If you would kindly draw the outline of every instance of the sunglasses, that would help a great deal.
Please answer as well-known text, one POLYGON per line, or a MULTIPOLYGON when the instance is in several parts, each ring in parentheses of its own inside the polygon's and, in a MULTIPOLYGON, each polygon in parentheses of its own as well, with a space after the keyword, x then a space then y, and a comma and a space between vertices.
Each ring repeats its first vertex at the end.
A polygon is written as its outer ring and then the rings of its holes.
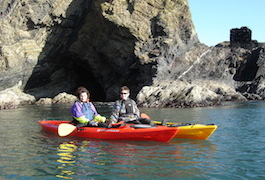
POLYGON ((124 94, 129 94, 127 93, 119 93, 123 95, 124 94))

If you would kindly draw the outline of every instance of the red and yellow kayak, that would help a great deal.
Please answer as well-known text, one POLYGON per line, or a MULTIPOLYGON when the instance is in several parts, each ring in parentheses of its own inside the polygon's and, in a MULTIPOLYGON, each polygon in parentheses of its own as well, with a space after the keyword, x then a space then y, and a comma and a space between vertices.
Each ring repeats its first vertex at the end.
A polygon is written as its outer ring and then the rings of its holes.
MULTIPOLYGON (((126 124, 125 125, 115 128, 90 127, 80 127, 73 130, 74 131, 69 134, 69 136, 85 138, 91 138, 111 140, 132 140, 151 141, 168 142, 174 137, 175 137, 179 130, 179 127, 170 127, 157 125, 152 127, 148 125, 126 124)), ((43 120, 38 122, 41 126, 43 130, 58 134, 58 128, 60 124, 65 123, 69 123, 69 121, 46 120, 43 120)))
MULTIPOLYGON (((167 125, 169 127, 179 127, 179 132, 173 137, 176 138, 195 139, 201 140, 205 140, 209 138, 215 131, 218 127, 217 125, 211 124, 196 124, 182 123, 178 123, 168 122, 167 125)), ((161 122, 159 122, 155 121, 156 124, 161 124, 161 122)))

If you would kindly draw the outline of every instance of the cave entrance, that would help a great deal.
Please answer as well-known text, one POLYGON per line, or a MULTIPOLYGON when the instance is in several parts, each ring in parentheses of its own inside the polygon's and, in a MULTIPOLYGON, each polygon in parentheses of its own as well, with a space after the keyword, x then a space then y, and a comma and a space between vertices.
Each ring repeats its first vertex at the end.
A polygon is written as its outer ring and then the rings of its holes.
POLYGON ((234 80, 237 81, 251 81, 255 79, 256 75, 257 72, 259 67, 258 68, 257 61, 259 57, 259 49, 256 50, 254 50, 247 59, 246 63, 242 63, 236 73, 234 77, 234 80))
POLYGON ((82 86, 86 87, 89 91, 91 96, 90 100, 93 101, 98 101, 102 102, 106 100, 106 96, 103 88, 101 84, 97 80, 90 69, 88 68, 84 68, 84 65, 77 65, 74 69, 77 79, 76 80, 76 85, 77 87, 82 86))

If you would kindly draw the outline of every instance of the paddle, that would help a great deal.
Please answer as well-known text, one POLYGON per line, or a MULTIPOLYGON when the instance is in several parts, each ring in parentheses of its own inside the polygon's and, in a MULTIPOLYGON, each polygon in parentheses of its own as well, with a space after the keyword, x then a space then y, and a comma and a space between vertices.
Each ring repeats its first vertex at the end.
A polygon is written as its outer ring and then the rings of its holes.
POLYGON ((59 136, 64 137, 62 136, 66 136, 72 133, 76 128, 77 127, 71 124, 65 123, 61 123, 58 127, 58 132, 59 136))
POLYGON ((123 121, 119 121, 121 122, 109 124, 109 127, 107 128, 117 128, 124 125, 126 123, 123 121))
MULTIPOLYGON (((149 119, 150 121, 150 117, 145 113, 141 113, 141 118, 145 119, 149 119)), ((159 125, 163 125, 163 122, 162 124, 163 120, 162 122, 156 121, 152 121, 156 124, 159 125)), ((175 123, 169 122, 165 122, 164 126, 165 125, 172 125, 177 123, 175 123)))
POLYGON ((140 117, 141 115, 141 118, 150 120, 150 117, 145 113, 141 113, 140 117))

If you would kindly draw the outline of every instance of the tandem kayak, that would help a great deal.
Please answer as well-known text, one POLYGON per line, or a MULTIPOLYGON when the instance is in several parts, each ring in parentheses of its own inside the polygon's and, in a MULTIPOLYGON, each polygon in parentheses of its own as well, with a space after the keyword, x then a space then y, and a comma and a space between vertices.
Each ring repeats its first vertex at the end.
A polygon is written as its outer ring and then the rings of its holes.
MULTIPOLYGON (((175 127, 159 126, 160 125, 154 126, 145 125, 129 124, 125 124, 125 125, 115 128, 92 127, 80 127, 73 130, 69 135, 70 136, 84 138, 91 138, 111 140, 132 140, 151 141, 168 142, 178 133, 179 129, 179 127, 175 127)), ((42 120, 38 122, 41 126, 43 130, 58 134, 58 128, 60 124, 65 123, 71 123, 68 121, 46 120, 42 120)))
MULTIPOLYGON (((178 123, 168 122, 165 124, 169 127, 179 127, 179 131, 178 132, 174 137, 175 138, 196 139, 201 140, 205 140, 209 138, 215 131, 218 127, 217 125, 211 124, 196 124, 182 123, 178 123)), ((156 124, 161 124, 161 122, 159 122, 155 121, 156 124)))

